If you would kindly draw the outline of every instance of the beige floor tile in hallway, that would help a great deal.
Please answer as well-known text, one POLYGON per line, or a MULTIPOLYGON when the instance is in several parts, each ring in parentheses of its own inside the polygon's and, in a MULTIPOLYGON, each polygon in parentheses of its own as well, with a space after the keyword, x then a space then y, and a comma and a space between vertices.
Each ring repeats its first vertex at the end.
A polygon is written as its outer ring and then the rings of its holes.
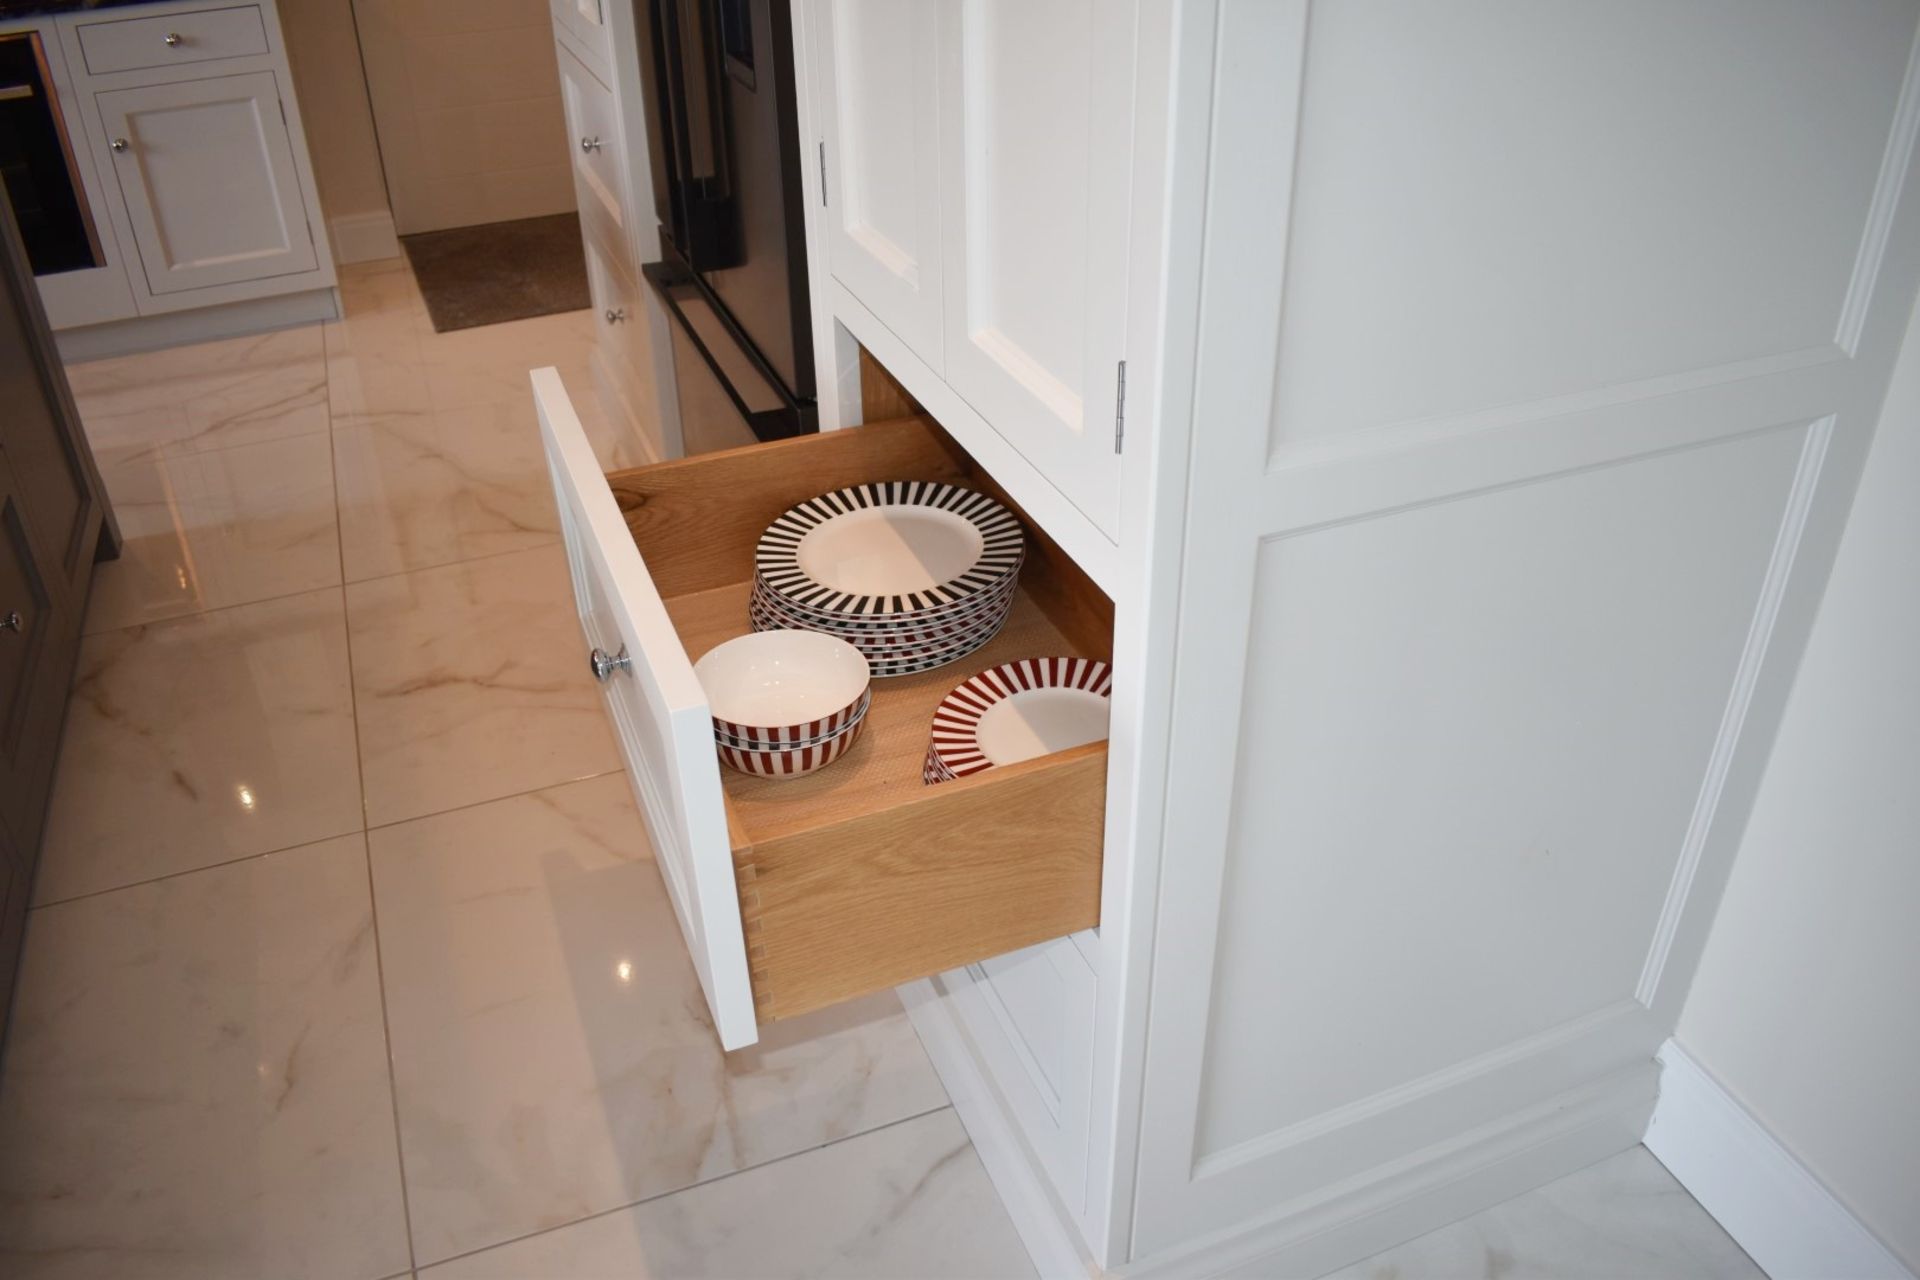
MULTIPOLYGON (((645 462, 640 443, 591 399, 585 312, 436 335, 403 262, 347 269, 341 322, 73 367, 72 378, 129 546, 97 576, 0 1083, 0 1276, 108 1278, 840 1276, 1028 1277, 1032 1268, 913 1031, 890 993, 772 1027, 753 1050, 721 1055, 583 659, 524 374, 529 365, 559 366, 609 468, 645 462)), ((1750 1275, 1743 1257, 1658 1166, 1639 1151, 1356 1268, 1355 1276, 1479 1274, 1500 1255, 1513 1275, 1596 1275, 1591 1258, 1666 1274, 1750 1275)))

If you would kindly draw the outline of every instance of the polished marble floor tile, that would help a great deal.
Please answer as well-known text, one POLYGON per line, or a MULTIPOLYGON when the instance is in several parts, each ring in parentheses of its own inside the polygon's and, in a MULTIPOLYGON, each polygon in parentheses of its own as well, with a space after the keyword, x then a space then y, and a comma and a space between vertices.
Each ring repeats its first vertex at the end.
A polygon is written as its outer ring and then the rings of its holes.
POLYGON ((359 264, 341 271, 342 317, 323 326, 329 410, 335 426, 367 417, 430 413, 431 408, 426 372, 425 341, 432 334, 425 307, 410 273, 401 259, 385 263, 359 264))
POLYGON ((334 442, 338 478, 343 562, 347 579, 353 581, 547 544, 558 538, 552 490, 531 405, 487 404, 454 411, 358 418, 335 429, 334 442))
POLYGON ((528 370, 550 365, 559 368, 570 389, 590 386, 589 359, 593 337, 594 312, 577 311, 434 335, 424 341, 425 368, 435 409, 448 410, 500 402, 531 404, 528 370))
POLYGON ((1334 1273, 1325 1280, 1648 1280, 1765 1280, 1764 1273, 1644 1147, 1637 1147, 1594 1166, 1334 1273))
POLYGON ((260 1280, 374 1280, 408 1268, 363 836, 353 835, 39 910, 31 917, 0 1089, 0 1272, 14 1280, 260 1280))
POLYGON ((563 550, 555 545, 347 585, 346 595, 367 821, 376 826, 615 770, 621 764, 586 657, 563 550))
POLYGON ((83 641, 56 774, 36 886, 36 901, 45 903, 356 831, 362 823, 342 591, 329 589, 94 635, 83 641))
POLYGON ((721 1052, 624 774, 615 774, 373 831, 370 842, 416 1258, 424 1264, 654 1196, 943 1106, 947 1099, 897 1000, 890 992, 815 1016, 767 1026, 761 1044, 729 1055, 721 1052))
POLYGON ((166 446, 172 449, 213 449, 326 431, 327 427, 327 373, 320 327, 309 325, 269 333, 68 365, 67 370, 88 440, 97 453, 166 446))
POLYGON ((952 1111, 943 1110, 698 1187, 421 1271, 422 1280, 582 1280, 586 1278, 801 1277, 885 1280, 1020 1280, 1035 1274, 1009 1218, 952 1111))
POLYGON ((98 459, 124 542, 121 556, 96 568, 86 625, 93 632, 338 585, 342 581, 330 440, 324 433, 215 450, 135 450, 123 456, 103 454, 98 459))

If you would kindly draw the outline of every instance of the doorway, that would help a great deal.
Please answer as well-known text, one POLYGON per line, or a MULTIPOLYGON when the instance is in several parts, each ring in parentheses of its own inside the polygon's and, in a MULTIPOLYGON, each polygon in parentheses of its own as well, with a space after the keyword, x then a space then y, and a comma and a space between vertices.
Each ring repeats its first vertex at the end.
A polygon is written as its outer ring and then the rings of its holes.
POLYGON ((548 0, 352 0, 396 231, 405 235, 564 213, 576 208, 548 0))

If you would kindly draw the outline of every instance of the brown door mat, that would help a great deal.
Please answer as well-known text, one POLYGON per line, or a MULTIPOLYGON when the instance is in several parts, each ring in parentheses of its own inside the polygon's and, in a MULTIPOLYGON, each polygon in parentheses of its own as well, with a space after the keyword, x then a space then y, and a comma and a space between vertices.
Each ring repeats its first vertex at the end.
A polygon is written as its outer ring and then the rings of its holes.
POLYGON ((400 237, 437 333, 587 308, 591 303, 578 213, 567 213, 408 235, 400 237))

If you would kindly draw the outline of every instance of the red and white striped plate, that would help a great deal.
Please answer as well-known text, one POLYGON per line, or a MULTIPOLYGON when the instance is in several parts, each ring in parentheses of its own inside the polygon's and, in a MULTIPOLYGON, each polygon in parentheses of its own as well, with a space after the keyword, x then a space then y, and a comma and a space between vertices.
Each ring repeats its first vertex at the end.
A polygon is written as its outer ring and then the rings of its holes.
POLYGON ((740 772, 756 776, 785 779, 803 776, 831 764, 846 752, 859 736, 864 719, 854 721, 838 734, 813 744, 781 749, 748 750, 715 742, 721 761, 740 772))
POLYGON ((923 766, 923 784, 932 785, 945 781, 953 780, 954 775, 941 763, 937 753, 930 744, 923 766))
POLYGON ((928 764, 942 767, 950 777, 963 777, 992 767, 1041 756, 1105 737, 1112 674, 1104 662, 1078 657, 1044 657, 1019 660, 984 670, 953 689, 934 712, 928 764))

